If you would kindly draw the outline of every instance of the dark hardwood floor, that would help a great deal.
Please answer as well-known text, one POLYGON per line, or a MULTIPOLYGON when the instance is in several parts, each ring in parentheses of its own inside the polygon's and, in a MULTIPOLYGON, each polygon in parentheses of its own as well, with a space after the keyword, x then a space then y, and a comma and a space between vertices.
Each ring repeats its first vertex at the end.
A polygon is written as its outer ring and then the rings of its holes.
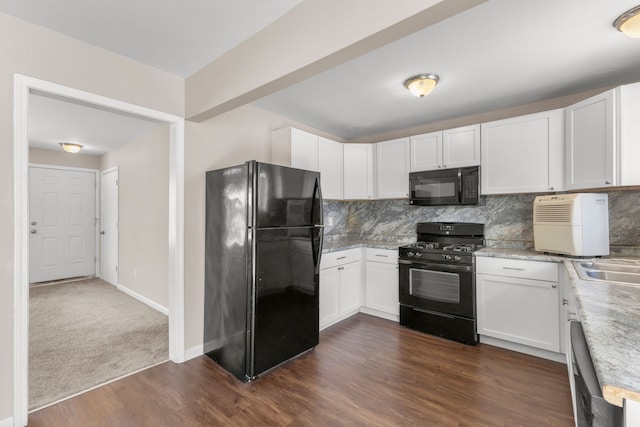
POLYGON ((573 420, 566 365, 485 345, 467 346, 403 328, 396 323, 360 314, 322 331, 319 345, 312 351, 284 365, 252 383, 244 385, 204 355, 183 364, 165 363, 31 414, 28 426, 255 426, 264 425, 287 426, 333 426, 356 425, 381 426, 407 425, 434 426, 573 426, 573 420))

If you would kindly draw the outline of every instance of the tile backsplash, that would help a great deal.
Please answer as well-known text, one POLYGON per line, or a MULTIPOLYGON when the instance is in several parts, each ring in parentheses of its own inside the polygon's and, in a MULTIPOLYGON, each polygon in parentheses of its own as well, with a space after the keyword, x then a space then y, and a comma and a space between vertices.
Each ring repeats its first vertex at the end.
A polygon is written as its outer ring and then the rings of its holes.
MULTIPOLYGON (((415 225, 420 221, 476 222, 485 224, 485 237, 487 246, 493 247, 526 249, 533 248, 533 204, 536 194, 485 196, 481 197, 478 205, 467 206, 422 207, 409 205, 407 199, 395 200, 351 201, 325 201, 324 206, 325 225, 331 220, 334 225, 325 227, 325 238, 329 241, 337 239, 355 239, 408 242, 416 240, 415 225)), ((608 191, 609 201, 610 241, 613 254, 640 254, 640 191, 635 190, 608 191)))

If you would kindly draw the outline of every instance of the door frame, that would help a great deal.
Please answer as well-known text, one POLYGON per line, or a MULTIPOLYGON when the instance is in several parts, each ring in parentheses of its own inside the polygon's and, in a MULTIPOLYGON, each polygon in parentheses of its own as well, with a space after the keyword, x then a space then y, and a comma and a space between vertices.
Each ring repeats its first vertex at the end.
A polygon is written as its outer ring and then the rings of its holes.
POLYGON ((34 163, 28 163, 28 170, 32 167, 41 168, 72 171, 85 172, 90 172, 94 174, 95 184, 95 202, 96 222, 94 227, 95 241, 95 248, 94 246, 95 257, 94 268, 96 277, 101 277, 101 262, 100 257, 98 257, 100 247, 99 244, 99 229, 97 220, 101 217, 99 215, 100 203, 99 198, 101 187, 100 171, 96 169, 81 168, 62 166, 34 163))
MULTIPOLYGON (((104 175, 110 173, 114 172, 118 173, 118 180, 119 178, 119 166, 115 166, 113 167, 99 171, 100 182, 99 193, 98 197, 100 201, 100 207, 99 213, 100 223, 98 224, 96 232, 98 236, 97 247, 99 248, 99 252, 100 256, 97 257, 100 267, 100 274, 98 277, 103 277, 102 260, 104 254, 102 244, 102 240, 100 232, 102 227, 98 226, 102 224, 103 214, 103 196, 102 192, 103 188, 102 183, 104 175)), ((120 255, 119 246, 119 229, 118 227, 117 240, 117 254, 118 276, 118 283, 114 285, 119 286, 119 270, 120 266, 119 261, 119 253, 120 255)), ((118 189, 118 198, 116 201, 116 207, 118 214, 118 225, 119 223, 119 187, 118 189)))
POLYGON ((28 122, 29 93, 34 90, 40 91, 164 122, 170 126, 169 159, 169 258, 168 262, 169 278, 169 359, 178 363, 185 361, 184 313, 184 153, 185 125, 184 118, 99 95, 15 73, 14 78, 13 166, 14 178, 14 335, 13 341, 14 401, 14 426, 26 426, 28 418, 28 373, 29 301, 28 276, 29 269, 28 220, 28 163, 29 159, 28 122))

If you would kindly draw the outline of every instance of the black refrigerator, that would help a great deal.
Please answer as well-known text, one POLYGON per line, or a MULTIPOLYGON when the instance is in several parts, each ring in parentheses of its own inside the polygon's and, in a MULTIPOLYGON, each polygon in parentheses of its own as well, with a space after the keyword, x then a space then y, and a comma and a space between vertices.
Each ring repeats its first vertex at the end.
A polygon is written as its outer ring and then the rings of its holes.
POLYGON ((204 353, 242 381, 252 381, 260 374, 316 346, 319 339, 319 269, 323 236, 322 198, 319 173, 252 161, 242 165, 206 172, 205 298, 204 317, 204 353))

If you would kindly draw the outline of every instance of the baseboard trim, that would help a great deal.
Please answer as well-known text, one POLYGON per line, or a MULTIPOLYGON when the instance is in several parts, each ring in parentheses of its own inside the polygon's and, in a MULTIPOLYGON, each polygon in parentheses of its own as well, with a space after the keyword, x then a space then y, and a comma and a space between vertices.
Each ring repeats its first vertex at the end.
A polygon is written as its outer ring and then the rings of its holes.
POLYGON ((507 341, 496 338, 483 335, 479 335, 479 340, 481 343, 495 346, 522 353, 566 364, 566 358, 564 354, 536 348, 521 344, 507 341))
POLYGON ((169 309, 155 302, 120 284, 117 284, 117 289, 136 299, 141 302, 158 311, 167 316, 169 315, 169 309))
POLYGON ((396 323, 399 322, 399 315, 396 315, 385 312, 379 310, 373 309, 366 307, 360 307, 360 312, 366 314, 378 317, 396 322, 396 323))
POLYGON ((10 417, 3 420, 0 420, 0 427, 13 427, 13 419, 14 418, 10 417))
POLYGON ((189 360, 197 357, 204 354, 203 346, 202 344, 185 350, 185 362, 189 360))

